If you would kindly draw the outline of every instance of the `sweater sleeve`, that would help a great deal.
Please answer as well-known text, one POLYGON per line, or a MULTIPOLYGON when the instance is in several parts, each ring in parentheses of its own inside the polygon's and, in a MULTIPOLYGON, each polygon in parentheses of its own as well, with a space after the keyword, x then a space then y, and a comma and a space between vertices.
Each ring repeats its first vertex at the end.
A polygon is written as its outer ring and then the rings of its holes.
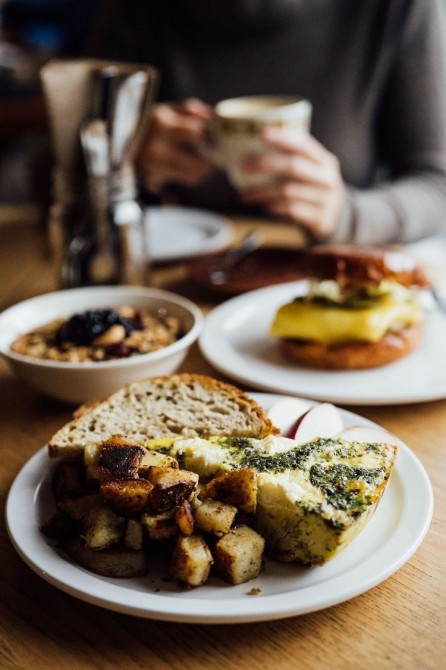
POLYGON ((135 62, 146 62, 146 56, 143 46, 146 39, 150 39, 151 22, 146 18, 150 17, 149 9, 151 3, 142 3, 137 0, 108 0, 102 3, 102 7, 88 34, 83 55, 87 57, 115 60, 123 60, 135 62))
POLYGON ((414 0, 407 3, 403 26, 395 47, 395 56, 390 70, 381 113, 378 135, 382 138, 382 150, 390 167, 387 177, 370 188, 358 189, 347 185, 346 194, 338 228, 332 239, 337 242, 378 243, 408 242, 446 230, 446 7, 441 0, 414 0))

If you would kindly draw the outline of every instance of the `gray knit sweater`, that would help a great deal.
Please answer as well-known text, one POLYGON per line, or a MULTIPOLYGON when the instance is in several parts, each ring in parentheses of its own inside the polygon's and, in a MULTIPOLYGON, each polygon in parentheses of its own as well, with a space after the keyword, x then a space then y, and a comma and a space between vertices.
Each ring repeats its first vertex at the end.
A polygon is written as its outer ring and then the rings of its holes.
MULTIPOLYGON (((349 188, 335 240, 377 243, 413 240, 446 229, 446 8, 444 0, 128 0, 110 0, 104 4, 108 12, 98 24, 91 41, 90 55, 149 63, 159 67, 162 78, 160 92, 161 100, 180 100, 193 95, 212 105, 222 98, 261 93, 296 94, 309 98, 313 104, 312 134, 340 159, 342 175, 349 188)), ((219 209, 243 209, 224 175, 219 173, 197 188, 175 188, 176 197, 184 203, 219 209)))

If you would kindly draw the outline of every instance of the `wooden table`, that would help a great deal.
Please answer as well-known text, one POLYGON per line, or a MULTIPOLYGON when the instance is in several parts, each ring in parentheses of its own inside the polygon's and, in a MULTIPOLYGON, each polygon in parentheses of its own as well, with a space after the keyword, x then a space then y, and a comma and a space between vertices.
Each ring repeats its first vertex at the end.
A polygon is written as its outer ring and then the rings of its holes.
MULTIPOLYGON (((0 668, 17 669, 121 668, 131 670, 139 668, 195 670, 249 668, 253 670, 318 669, 438 669, 444 667, 446 652, 446 541, 446 457, 446 404, 445 400, 423 404, 391 407, 349 407, 352 411, 379 423, 402 438, 419 457, 431 478, 435 493, 434 517, 426 539, 415 554, 401 569, 379 586, 347 602, 313 614, 272 622, 220 626, 165 623, 140 619, 108 611, 73 598, 51 586, 27 568, 11 546, 2 516, 0 541, 1 561, 0 668)), ((10 486, 21 467, 70 416, 71 408, 39 396, 15 379, 2 361, 0 365, 1 461, 1 500, 4 505, 10 486)), ((43 233, 25 212, 22 219, 18 215, 0 222, 0 310, 27 297, 54 289, 56 284, 43 233)), ((181 293, 197 301, 205 311, 221 301, 195 287, 183 265, 155 269, 153 283, 181 293)), ((204 360, 195 346, 181 370, 206 373, 221 378, 204 360)), ((267 235, 284 240, 288 230, 266 226, 267 235)), ((236 222, 236 236, 243 232, 246 223, 236 222)))

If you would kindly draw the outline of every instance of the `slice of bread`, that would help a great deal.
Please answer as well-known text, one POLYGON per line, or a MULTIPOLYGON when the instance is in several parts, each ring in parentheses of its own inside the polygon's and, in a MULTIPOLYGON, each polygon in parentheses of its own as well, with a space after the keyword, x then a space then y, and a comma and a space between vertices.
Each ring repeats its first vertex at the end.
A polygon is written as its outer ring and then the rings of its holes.
POLYGON ((252 399, 236 387, 203 375, 185 373, 148 379, 128 385, 102 401, 85 405, 77 410, 72 420, 58 431, 49 441, 48 448, 51 457, 65 456, 70 457, 82 452, 86 446, 102 442, 112 435, 121 434, 140 442, 157 437, 186 437, 220 435, 261 438, 279 431, 271 422, 262 408, 252 399))

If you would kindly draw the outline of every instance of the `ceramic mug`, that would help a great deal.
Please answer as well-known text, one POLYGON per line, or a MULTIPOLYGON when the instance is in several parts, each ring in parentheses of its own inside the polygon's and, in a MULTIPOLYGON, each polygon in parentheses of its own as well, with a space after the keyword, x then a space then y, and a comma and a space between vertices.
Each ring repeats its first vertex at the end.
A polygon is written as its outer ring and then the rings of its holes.
POLYGON ((312 104, 306 99, 297 97, 269 95, 241 97, 223 100, 214 107, 214 117, 209 126, 209 143, 201 150, 213 164, 226 170, 230 181, 236 189, 241 189, 265 185, 272 182, 268 175, 246 173, 241 168, 241 160, 248 155, 269 153, 274 154, 278 152, 264 143, 261 136, 264 127, 271 126, 304 132, 309 132, 311 122, 312 104))

